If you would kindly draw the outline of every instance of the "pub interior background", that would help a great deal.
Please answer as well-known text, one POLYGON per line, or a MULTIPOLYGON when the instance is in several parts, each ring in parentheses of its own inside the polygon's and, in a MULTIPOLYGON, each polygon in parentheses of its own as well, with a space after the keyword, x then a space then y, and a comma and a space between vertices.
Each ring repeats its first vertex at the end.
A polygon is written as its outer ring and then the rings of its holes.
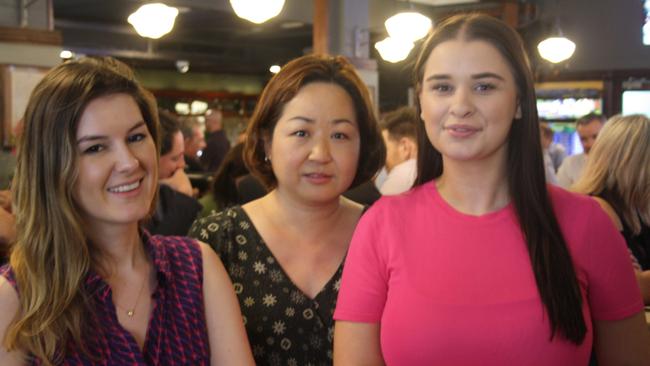
POLYGON ((227 0, 166 0, 166 4, 180 9, 172 32, 156 40, 148 40, 139 36, 127 21, 128 15, 147 2, 136 0, 0 0, 0 112, 1 118, 0 139, 5 150, 14 144, 12 129, 22 114, 31 90, 48 68, 62 62, 61 50, 69 50, 73 58, 82 55, 108 55, 116 57, 135 68, 138 79, 157 96, 160 105, 180 114, 201 114, 208 104, 223 108, 225 128, 230 139, 234 140, 253 110, 258 95, 272 75, 268 68, 273 64, 281 65, 291 59, 314 50, 343 55, 351 59, 370 88, 378 110, 382 113, 413 102, 411 67, 417 51, 413 50, 403 62, 391 63, 383 60, 373 45, 386 36, 384 21, 396 12, 412 9, 430 17, 434 22, 457 12, 484 12, 501 18, 517 28, 525 41, 535 70, 540 116, 552 122, 561 143, 572 145, 573 121, 580 115, 594 110, 609 116, 623 112, 623 92, 644 90, 650 106, 650 45, 643 45, 642 27, 649 17, 644 10, 645 0, 499 0, 426 0, 408 1, 386 0, 287 0, 281 13, 267 22, 257 25, 237 17, 227 0), (541 58, 536 49, 539 41, 560 30, 576 44, 576 51, 569 60, 554 65, 541 58))

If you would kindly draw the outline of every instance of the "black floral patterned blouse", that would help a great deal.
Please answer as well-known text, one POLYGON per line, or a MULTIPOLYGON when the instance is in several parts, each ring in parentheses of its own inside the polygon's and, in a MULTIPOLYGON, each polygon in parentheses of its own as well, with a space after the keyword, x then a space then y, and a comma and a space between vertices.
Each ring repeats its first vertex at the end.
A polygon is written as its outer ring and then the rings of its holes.
POLYGON ((190 235, 209 244, 219 254, 232 281, 239 300, 248 336, 257 365, 285 366, 310 365, 332 365, 333 333, 333 315, 341 279, 342 263, 333 276, 315 298, 311 299, 293 284, 266 245, 244 210, 239 205, 195 221, 190 231, 190 235))

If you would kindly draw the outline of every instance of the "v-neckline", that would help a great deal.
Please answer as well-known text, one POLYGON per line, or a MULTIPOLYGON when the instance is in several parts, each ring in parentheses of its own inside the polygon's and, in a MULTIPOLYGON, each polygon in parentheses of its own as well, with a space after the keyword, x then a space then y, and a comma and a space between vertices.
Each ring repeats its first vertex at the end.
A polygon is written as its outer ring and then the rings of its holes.
POLYGON ((264 249, 267 255, 272 258, 283 275, 288 281, 294 289, 311 301, 315 301, 324 294, 329 287, 333 284, 341 271, 347 255, 347 250, 337 268, 324 285, 319 290, 313 298, 304 292, 292 279, 285 270, 280 262, 268 246, 265 240, 259 232, 253 221, 243 208, 242 206, 232 207, 237 210, 237 214, 240 215, 251 224, 251 233, 264 249))

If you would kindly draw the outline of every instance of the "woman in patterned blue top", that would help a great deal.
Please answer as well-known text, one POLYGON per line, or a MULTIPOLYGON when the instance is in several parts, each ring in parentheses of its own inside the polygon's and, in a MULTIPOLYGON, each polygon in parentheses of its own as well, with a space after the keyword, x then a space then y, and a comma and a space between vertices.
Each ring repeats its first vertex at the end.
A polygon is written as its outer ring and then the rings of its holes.
POLYGON ((0 347, 0 364, 4 366, 29 364, 64 365, 252 365, 253 361, 239 317, 240 313, 227 275, 216 255, 205 245, 189 238, 148 236, 139 223, 149 216, 154 206, 157 181, 158 120, 153 99, 135 80, 129 68, 113 59, 84 60, 63 63, 50 71, 34 90, 25 114, 25 127, 19 146, 14 188, 17 236, 8 266, 0 268, 0 328, 3 343, 0 347))
POLYGON ((383 164, 385 152, 367 89, 348 61, 341 57, 304 56, 288 63, 268 84, 262 94, 248 127, 244 158, 249 168, 271 190, 265 197, 196 221, 189 234, 208 242, 219 254, 234 283, 256 362, 262 365, 332 365, 333 312, 338 291, 342 265, 352 233, 364 208, 341 196, 343 192, 372 178, 383 164))

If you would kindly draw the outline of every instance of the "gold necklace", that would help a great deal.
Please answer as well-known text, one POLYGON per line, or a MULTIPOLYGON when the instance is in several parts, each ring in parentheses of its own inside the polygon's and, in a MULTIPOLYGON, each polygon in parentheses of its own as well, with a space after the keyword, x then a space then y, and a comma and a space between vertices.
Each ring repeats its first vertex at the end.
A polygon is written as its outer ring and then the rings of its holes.
POLYGON ((122 307, 116 303, 117 307, 126 312, 126 314, 129 318, 133 318, 134 314, 135 316, 135 311, 139 302, 140 297, 147 279, 147 276, 145 276, 142 282, 142 284, 137 296, 136 299, 135 303, 132 308, 128 309, 129 308, 126 309, 122 307))

